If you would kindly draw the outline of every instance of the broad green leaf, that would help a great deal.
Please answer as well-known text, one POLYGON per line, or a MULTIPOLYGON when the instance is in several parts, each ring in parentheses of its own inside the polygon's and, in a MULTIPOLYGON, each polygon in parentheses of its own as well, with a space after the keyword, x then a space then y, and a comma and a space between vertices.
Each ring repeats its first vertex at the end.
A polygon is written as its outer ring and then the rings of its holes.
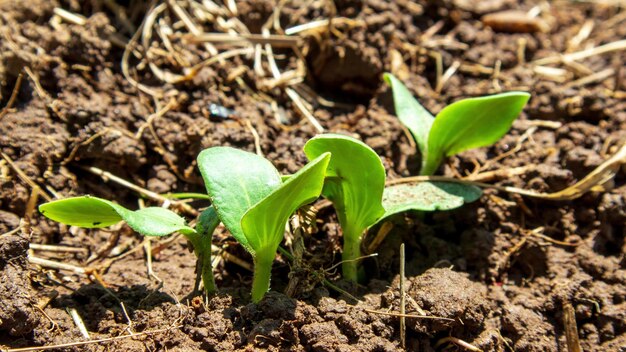
POLYGON ((421 182, 410 184, 399 184, 387 187, 384 192, 383 199, 383 205, 385 209, 385 215, 380 219, 411 210, 422 211, 448 210, 460 207, 465 203, 472 202, 480 198, 482 194, 482 190, 475 186, 458 183, 444 182, 421 182))
POLYGON ((310 139, 306 144, 304 148, 305 153, 309 159, 313 159, 328 151, 332 155, 326 172, 327 176, 322 194, 333 202, 341 225, 344 230, 344 236, 354 236, 359 237, 365 229, 371 225, 385 212, 381 202, 386 179, 385 170, 379 156, 366 144, 353 138, 336 134, 323 134, 310 139))
POLYGON ((266 159, 255 154, 228 147, 214 147, 202 151, 198 157, 198 164, 214 208, 221 220, 235 238, 249 251, 255 254, 242 228, 242 218, 247 211, 281 185, 281 178, 275 167, 266 159))
POLYGON ((435 118, 416 100, 403 83, 390 73, 384 73, 384 80, 391 86, 393 94, 394 103, 396 114, 403 125, 409 129, 418 146, 423 158, 428 154, 428 140, 431 127, 435 118))
POLYGON ((530 98, 530 94, 523 92, 509 92, 489 96, 465 99, 454 103, 444 108, 437 116, 430 130, 428 141, 428 148, 427 159, 421 171, 422 175, 429 175, 435 172, 444 157, 453 155, 469 149, 491 145, 501 138, 507 132, 530 98))
POLYGON ((52 220, 70 225, 88 228, 100 228, 113 225, 123 220, 134 230, 144 235, 151 236, 163 236, 178 231, 182 233, 192 233, 196 231, 186 225, 184 219, 170 210, 158 207, 151 207, 133 211, 127 209, 115 203, 96 197, 84 196, 58 200, 43 204, 39 208, 41 213, 52 220))
POLYGON ((283 238, 286 224, 291 214, 304 205, 311 202, 320 196, 324 183, 325 174, 330 158, 330 153, 325 153, 309 163, 288 179, 278 188, 248 210, 241 220, 241 226, 249 244, 255 253, 263 253, 263 255, 271 255, 273 260, 278 246, 283 238))

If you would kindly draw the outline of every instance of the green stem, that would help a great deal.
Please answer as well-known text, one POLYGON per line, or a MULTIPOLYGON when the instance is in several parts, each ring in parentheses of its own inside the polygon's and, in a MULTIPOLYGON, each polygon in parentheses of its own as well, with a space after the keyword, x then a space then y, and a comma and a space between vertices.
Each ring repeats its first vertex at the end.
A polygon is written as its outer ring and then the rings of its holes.
POLYGON ((432 157, 427 153, 422 155, 423 160, 422 165, 422 167, 420 171, 420 175, 425 176, 429 176, 435 173, 443 160, 443 156, 432 157))
POLYGON ((194 253, 196 254, 202 278, 204 290, 208 296, 217 292, 217 289, 214 280, 214 276, 212 271, 211 250, 211 236, 192 234, 185 235, 194 248, 194 253))
POLYGON ((255 304, 259 302, 269 290, 273 261, 276 250, 269 252, 256 252, 254 259, 254 274, 252 286, 252 300, 255 304))
POLYGON ((358 280, 358 262, 357 258, 361 257, 360 250, 360 246, 361 238, 360 233, 351 231, 347 228, 344 232, 344 240, 342 258, 343 262, 342 265, 342 269, 343 275, 345 279, 350 281, 357 282, 358 280))

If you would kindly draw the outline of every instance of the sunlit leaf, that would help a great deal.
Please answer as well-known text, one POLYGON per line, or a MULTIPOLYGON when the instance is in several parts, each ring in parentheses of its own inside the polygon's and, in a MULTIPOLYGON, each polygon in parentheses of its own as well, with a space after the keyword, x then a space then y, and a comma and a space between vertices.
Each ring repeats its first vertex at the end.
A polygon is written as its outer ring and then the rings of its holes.
POLYGON ((241 219, 247 211, 281 185, 281 178, 277 170, 268 160, 255 154, 228 147, 214 147, 202 151, 198 157, 198 164, 208 192, 218 216, 231 233, 246 249, 254 254, 253 250, 241 227, 241 219))
POLYGON ((444 157, 453 155, 469 149, 491 145, 500 139, 507 132, 530 98, 530 94, 523 92, 509 92, 488 96, 461 100, 446 107, 438 114, 430 130, 428 140, 427 159, 421 171, 422 175, 429 175, 435 172, 444 157))
POLYGON ((267 249, 274 254, 278 245, 282 240, 286 223, 292 213, 304 205, 311 202, 320 196, 323 186, 325 173, 330 159, 330 154, 326 153, 310 162, 284 182, 280 187, 276 189, 248 210, 242 218, 241 223, 244 232, 251 247, 256 251, 267 249))
POLYGON ((259 302, 269 289, 272 263, 275 257, 278 246, 283 238, 286 224, 292 213, 302 206, 315 200, 320 196, 323 186, 326 169, 331 155, 326 153, 309 163, 289 178, 279 187, 247 211, 241 221, 242 228, 254 255, 254 276, 252 290, 252 302, 259 302))
POLYGON ((384 80, 391 86, 393 95, 396 114, 401 122, 408 128, 416 142, 423 158, 427 153, 429 135, 433 122, 435 119, 413 96, 403 83, 390 73, 384 73, 384 80))
POLYGON ((151 236, 163 236, 178 231, 182 233, 194 233, 193 229, 187 226, 184 219, 172 211, 159 207, 151 207, 133 211, 127 209, 113 202, 95 197, 84 196, 58 200, 43 204, 39 208, 41 213, 52 220, 70 225, 88 228, 99 228, 113 225, 123 220, 134 230, 144 235, 151 236))
POLYGON ((392 89, 396 114, 400 120, 409 130, 413 136, 422 155, 422 166, 420 174, 425 175, 431 175, 437 170, 444 157, 453 155, 469 149, 491 145, 501 138, 510 128, 514 120, 520 113, 531 96, 525 92, 509 92, 488 96, 461 100, 446 107, 434 118, 429 112, 425 110, 402 83, 402 82, 387 72, 384 77, 392 89))
POLYGON ((383 205, 385 209, 385 214, 381 219, 396 214, 412 210, 422 211, 448 210, 460 207, 465 203, 472 202, 480 198, 482 194, 482 190, 475 186, 458 183, 444 182, 421 182, 409 184, 399 184, 387 187, 384 192, 383 199, 383 205))

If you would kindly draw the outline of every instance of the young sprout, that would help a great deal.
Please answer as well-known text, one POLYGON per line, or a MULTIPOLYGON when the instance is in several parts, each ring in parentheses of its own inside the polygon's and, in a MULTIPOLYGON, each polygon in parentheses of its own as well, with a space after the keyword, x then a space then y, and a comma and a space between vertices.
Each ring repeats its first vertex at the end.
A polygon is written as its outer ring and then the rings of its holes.
POLYGON ((469 149, 487 146, 494 144, 507 132, 530 98, 530 94, 525 92, 510 92, 475 98, 471 98, 458 101, 444 108, 434 117, 418 103, 405 86, 393 75, 386 73, 383 77, 392 88, 395 108, 400 121, 408 128, 416 142, 422 155, 421 175, 432 175, 438 168, 444 157, 453 155, 469 149))
POLYGON ((58 200, 43 204, 38 209, 43 215, 52 220, 69 225, 87 228, 100 228, 110 226, 124 220, 132 229, 146 236, 164 236, 175 232, 179 232, 187 237, 192 244, 200 262, 202 273, 203 285, 207 294, 211 294, 216 291, 211 266, 211 236, 218 223, 216 216, 212 215, 210 208, 202 213, 196 230, 188 226, 183 218, 171 211, 160 207, 150 207, 133 211, 107 200, 90 196, 84 196, 58 200))
POLYGON ((378 155, 367 145, 353 138, 336 134, 323 134, 315 137, 308 141, 304 148, 305 153, 309 159, 314 159, 328 152, 332 155, 326 173, 326 179, 322 193, 327 198, 333 202, 343 233, 343 260, 342 269, 344 278, 356 282, 358 278, 358 269, 357 260, 360 256, 360 249, 363 232, 385 213, 382 203, 383 192, 385 185, 385 170, 378 155))
POLYGON ((215 147, 202 151, 198 157, 198 163, 208 192, 218 216, 234 237, 252 255, 254 263, 254 275, 252 289, 252 302, 259 302, 269 289, 272 264, 275 258, 277 248, 283 238, 285 226, 290 215, 303 205, 318 198, 322 190, 326 170, 330 157, 328 153, 321 155, 282 183, 281 177, 273 165, 264 158, 251 153, 227 147, 215 147))

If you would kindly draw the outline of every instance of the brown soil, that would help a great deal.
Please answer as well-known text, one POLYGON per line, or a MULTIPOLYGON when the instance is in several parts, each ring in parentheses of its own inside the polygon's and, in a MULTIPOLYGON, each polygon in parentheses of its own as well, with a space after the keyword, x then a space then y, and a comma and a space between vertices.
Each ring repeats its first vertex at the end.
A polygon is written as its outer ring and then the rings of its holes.
MULTIPOLYGON (((141 237, 122 225, 108 230, 87 230, 63 226, 27 212, 32 190, 5 160, 0 161, 0 331, 0 346, 5 349, 85 341, 68 311, 75 308, 93 340, 137 333, 135 337, 76 347, 66 350, 185 351, 203 350, 400 351, 399 318, 370 311, 399 311, 399 243, 407 243, 407 313, 437 316, 448 320, 407 318, 407 351, 430 351, 452 346, 451 336, 486 351, 568 351, 564 315, 573 306, 581 347, 587 351, 624 351, 626 344, 626 181, 623 167, 608 191, 591 193, 571 202, 549 202, 487 190, 481 200, 457 210, 401 218, 378 250, 378 257, 364 262, 371 279, 365 287, 349 286, 333 271, 326 277, 362 300, 358 303, 304 274, 293 299, 283 294, 290 265, 283 257, 275 262, 271 293, 258 305, 249 302, 250 272, 228 261, 221 261, 215 273, 221 293, 205 302, 187 297, 193 290, 195 259, 183 237, 153 242, 153 276, 148 275, 141 237), (29 243, 84 248, 80 253, 33 251, 31 255, 77 266, 100 269, 101 279, 70 271, 43 268, 28 261, 29 243), (542 227, 541 237, 530 231, 542 227)), ((524 133, 538 126, 519 150, 489 166, 487 171, 536 164, 526 173, 496 183, 545 192, 556 192, 584 177, 626 141, 625 55, 623 50, 579 60, 583 67, 563 66, 570 77, 562 83, 533 72, 532 60, 626 39, 626 15, 617 6, 586 3, 524 1, 367 1, 334 1, 336 15, 363 21, 351 28, 337 24, 337 33, 311 40, 306 83, 325 98, 344 104, 336 107, 314 106, 314 115, 328 131, 357 135, 381 155, 390 179, 415 174, 419 158, 394 114, 389 88, 382 82, 381 73, 394 70, 432 113, 460 98, 516 89, 532 92, 533 98, 508 135, 497 144, 450 158, 440 171, 449 177, 465 173, 514 148, 524 133), (528 11, 537 4, 542 10, 540 17, 552 28, 546 33, 499 33, 481 23, 483 14, 516 8, 528 11), (435 60, 424 48, 440 54, 444 70, 458 61, 464 63, 437 94, 435 60), (593 31, 579 46, 567 48, 586 21, 594 22, 593 31), (575 79, 613 68, 610 76, 584 84, 572 84, 575 79), (500 73, 494 78, 493 67, 500 65, 500 73), (519 62, 520 43, 526 44, 519 62), (441 25, 435 34, 428 30, 441 25)), ((13 108, 0 118, 0 146, 3 153, 46 193, 63 197, 90 193, 137 208, 136 193, 84 170, 92 165, 155 192, 202 192, 203 188, 194 160, 200 150, 221 144, 254 151, 254 138, 247 127, 235 119, 210 120, 207 106, 213 102, 235 110, 239 117, 249 119, 259 135, 260 149, 283 173, 294 172, 306 161, 301 147, 316 131, 278 88, 271 91, 291 122, 288 129, 276 120, 270 106, 226 78, 235 67, 252 63, 239 58, 201 70, 191 82, 165 85, 166 90, 177 89, 178 106, 153 121, 154 133, 144 126, 147 117, 155 112, 152 98, 138 91, 122 74, 121 61, 124 48, 114 39, 131 37, 120 18, 101 2, 50 1, 0 2, 0 100, 5 106, 23 68, 30 68, 41 87, 25 74, 13 108), (51 22, 55 6, 87 17, 85 25, 51 22)), ((327 208, 318 213, 319 231, 305 238, 305 261, 317 270, 330 267, 340 259, 341 238, 335 215, 327 208)), ((283 29, 317 19, 332 11, 318 2, 289 1, 279 16, 283 29)), ((240 19, 256 34, 275 7, 271 1, 237 1, 240 19)), ((213 243, 248 262, 250 258, 221 227, 213 243)), ((127 13, 131 25, 139 26, 147 9, 131 1, 137 11, 127 13)), ((134 78, 154 86, 162 84, 145 69, 134 78)), ((207 56, 199 48, 188 53, 193 63, 207 56)), ((198 208, 207 205, 199 201, 191 204, 198 208)))

